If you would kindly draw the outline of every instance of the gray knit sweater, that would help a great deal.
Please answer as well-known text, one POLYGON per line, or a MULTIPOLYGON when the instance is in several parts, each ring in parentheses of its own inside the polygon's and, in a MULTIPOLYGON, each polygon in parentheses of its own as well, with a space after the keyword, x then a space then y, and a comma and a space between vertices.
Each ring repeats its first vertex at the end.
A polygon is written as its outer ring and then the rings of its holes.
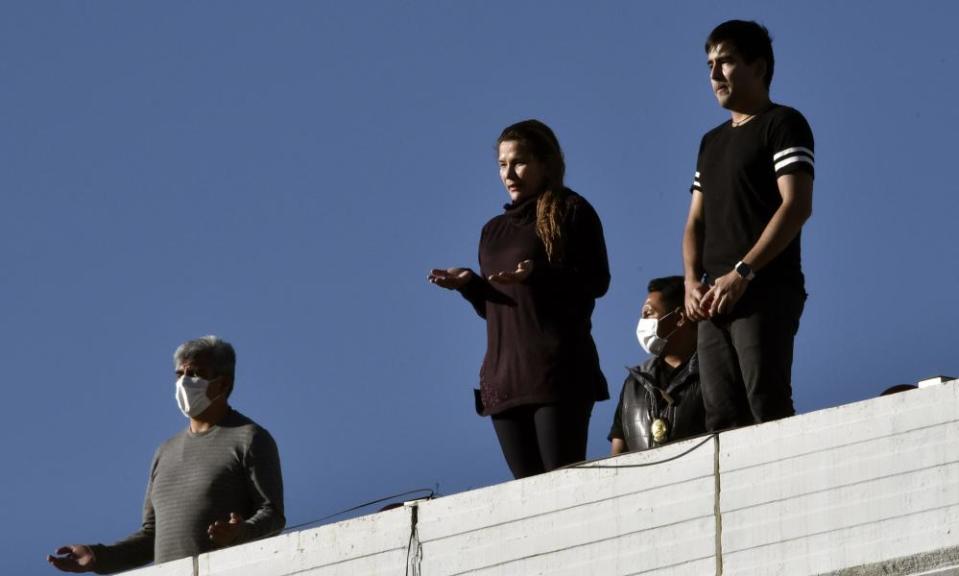
POLYGON ((96 558, 96 572, 102 574, 131 569, 153 561, 159 563, 200 554, 214 549, 207 533, 208 526, 217 520, 227 521, 232 511, 245 518, 244 527, 236 544, 276 534, 285 526, 281 469, 276 444, 269 433, 250 419, 232 409, 221 422, 206 432, 194 433, 187 428, 161 445, 154 455, 144 505, 141 529, 115 544, 107 546, 99 544, 92 547, 96 558))

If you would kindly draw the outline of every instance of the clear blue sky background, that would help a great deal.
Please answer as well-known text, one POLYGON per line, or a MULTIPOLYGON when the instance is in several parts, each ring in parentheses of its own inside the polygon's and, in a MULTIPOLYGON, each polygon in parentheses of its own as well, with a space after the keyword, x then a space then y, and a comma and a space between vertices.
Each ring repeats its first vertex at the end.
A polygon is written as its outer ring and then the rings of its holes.
MULTIPOLYGON (((605 227, 614 282, 594 313, 594 334, 614 397, 628 365, 643 360, 633 330, 649 277, 681 272, 680 240, 699 138, 726 117, 709 91, 702 41, 713 26, 730 17, 757 19, 771 28, 777 60, 773 99, 800 108, 814 128, 817 157, 814 215, 802 235, 809 299, 798 338, 794 371, 796 408, 806 412, 872 397, 888 386, 942 373, 959 375, 956 341, 957 233, 956 133, 959 128, 959 45, 954 37, 959 5, 953 2, 261 2, 7 2, 0 7, 0 351, 3 361, 2 561, 4 574, 52 574, 43 557, 61 543, 114 541, 137 528, 150 459, 157 445, 186 425, 173 400, 172 351, 181 341, 213 332, 235 343, 239 357, 234 405, 267 427, 279 442, 286 484, 288 524, 304 522, 373 498, 425 485, 449 494, 510 479, 489 422, 474 415, 472 395, 485 345, 484 326, 464 300, 425 282, 431 266, 474 265, 480 227, 506 202, 493 157, 493 141, 505 124, 535 116, 554 126, 567 153, 569 184, 595 204, 605 227)), ((604 402, 594 410, 588 455, 602 457, 614 402, 604 402)))

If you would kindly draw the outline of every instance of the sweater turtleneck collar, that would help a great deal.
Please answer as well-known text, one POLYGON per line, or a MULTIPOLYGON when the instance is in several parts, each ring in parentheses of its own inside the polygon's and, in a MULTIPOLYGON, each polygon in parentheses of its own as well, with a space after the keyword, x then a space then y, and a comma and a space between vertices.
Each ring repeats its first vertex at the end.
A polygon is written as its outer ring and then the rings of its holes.
POLYGON ((504 205, 505 214, 510 218, 514 220, 524 220, 535 217, 537 202, 540 196, 539 194, 519 199, 515 202, 512 202, 504 205))

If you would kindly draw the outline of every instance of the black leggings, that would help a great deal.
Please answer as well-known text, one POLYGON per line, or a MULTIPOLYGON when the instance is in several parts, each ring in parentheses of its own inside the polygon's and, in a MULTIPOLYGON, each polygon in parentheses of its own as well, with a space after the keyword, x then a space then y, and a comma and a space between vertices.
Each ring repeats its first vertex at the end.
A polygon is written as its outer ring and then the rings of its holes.
POLYGON ((492 421, 505 458, 515 478, 522 478, 545 472, 573 463, 585 460, 589 422, 594 402, 580 403, 563 403, 520 406, 492 416, 492 421))

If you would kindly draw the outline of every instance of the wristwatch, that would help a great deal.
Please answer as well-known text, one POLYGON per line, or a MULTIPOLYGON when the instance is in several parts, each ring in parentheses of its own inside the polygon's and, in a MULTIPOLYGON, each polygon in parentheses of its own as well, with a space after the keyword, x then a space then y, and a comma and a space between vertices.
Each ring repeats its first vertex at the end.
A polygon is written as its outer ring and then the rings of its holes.
POLYGON ((755 273, 747 263, 740 261, 735 264, 734 270, 744 279, 748 281, 752 281, 755 277, 755 273))

